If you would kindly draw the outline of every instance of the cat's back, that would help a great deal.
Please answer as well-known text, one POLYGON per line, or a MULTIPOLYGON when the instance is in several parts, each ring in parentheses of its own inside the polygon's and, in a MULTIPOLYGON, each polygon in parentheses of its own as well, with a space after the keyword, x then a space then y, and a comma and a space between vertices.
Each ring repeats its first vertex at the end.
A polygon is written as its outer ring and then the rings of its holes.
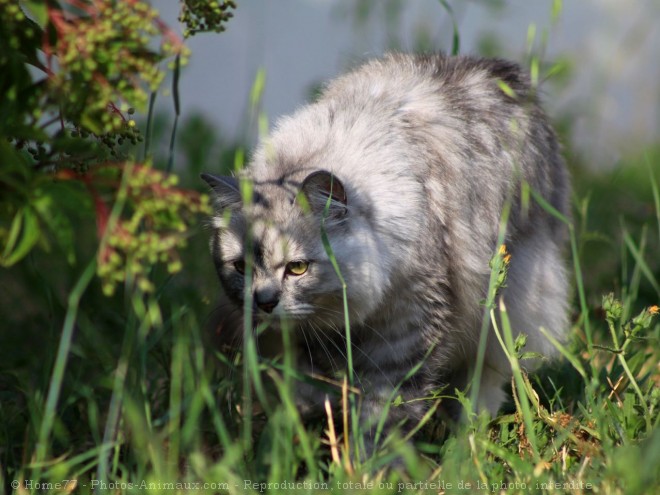
MULTIPOLYGON (((322 164, 317 154, 327 161, 326 168, 340 167, 350 178, 357 169, 372 173, 394 172, 400 177, 409 168, 419 177, 439 176, 444 172, 459 173, 466 177, 500 173, 506 183, 514 167, 520 167, 525 179, 543 195, 557 189, 565 189, 561 183, 566 181, 556 137, 538 101, 536 89, 532 87, 528 74, 515 63, 505 60, 471 56, 423 55, 392 53, 365 63, 329 83, 316 102, 281 120, 273 136, 275 147, 282 140, 282 153, 289 162, 322 164), (387 159, 387 154, 396 158, 394 164, 387 159)), ((551 202, 563 212, 564 197, 551 202)))
POLYGON ((441 53, 424 55, 416 54, 390 53, 380 58, 370 60, 331 82, 322 94, 324 99, 337 99, 345 102, 362 103, 372 100, 381 104, 392 104, 397 107, 417 99, 430 98, 432 103, 434 97, 463 108, 459 110, 473 110, 499 104, 502 100, 502 86, 499 81, 518 96, 525 98, 529 95, 530 84, 527 74, 516 64, 507 60, 495 58, 484 58, 473 56, 449 56, 441 53))
MULTIPOLYGON (((380 156, 350 164, 350 170, 360 170, 373 175, 394 173, 399 178, 412 174, 417 181, 436 185, 435 193, 459 206, 466 202, 475 203, 474 192, 481 194, 478 205, 493 213, 501 211, 501 200, 513 182, 523 180, 561 212, 568 212, 568 179, 557 138, 538 100, 537 89, 532 86, 528 74, 515 63, 506 60, 469 56, 396 54, 370 61, 330 83, 317 104, 345 129, 350 129, 342 138, 344 143, 354 141, 363 153, 371 143, 379 150, 380 156)), ((434 193, 426 188, 426 195, 434 193)))
MULTIPOLYGON (((337 175, 357 202, 352 203, 394 229, 401 228, 406 218, 420 219, 428 215, 462 217, 466 227, 492 236, 491 227, 497 224, 503 203, 514 183, 523 181, 561 212, 568 212, 568 180, 556 137, 540 105, 526 73, 517 64, 504 60, 465 56, 390 54, 382 58, 369 61, 331 82, 316 101, 280 121, 267 146, 259 152, 253 166, 254 175, 266 180, 284 177, 302 178, 313 169, 325 169, 337 175)), ((534 206, 530 216, 512 218, 513 224, 541 215, 556 227, 557 223, 534 206)), ((411 239, 420 234, 409 226, 411 239)))

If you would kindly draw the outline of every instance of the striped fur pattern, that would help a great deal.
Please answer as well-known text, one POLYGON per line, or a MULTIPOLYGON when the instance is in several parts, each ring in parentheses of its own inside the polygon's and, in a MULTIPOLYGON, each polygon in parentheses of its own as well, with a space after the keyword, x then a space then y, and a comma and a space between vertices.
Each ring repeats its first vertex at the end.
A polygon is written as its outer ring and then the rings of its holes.
MULTIPOLYGON (((260 145, 242 177, 254 185, 251 202, 240 196, 237 178, 203 175, 215 192, 217 212, 211 244, 216 267, 230 305, 242 308, 245 282, 241 269, 249 230, 252 241, 254 310, 257 320, 271 321, 274 333, 283 317, 295 328, 301 370, 335 377, 346 369, 346 347, 341 283, 321 241, 322 222, 347 288, 356 385, 363 391, 361 414, 366 423, 378 417, 396 386, 403 399, 421 397, 439 386, 465 387, 475 358, 490 270, 489 261, 497 248, 498 225, 507 197, 513 201, 505 241, 512 258, 504 297, 514 331, 528 334, 526 349, 551 357, 554 349, 538 330, 543 327, 560 340, 567 329, 567 280, 562 254, 567 232, 562 224, 532 201, 524 209, 519 195, 523 179, 563 215, 568 215, 569 184, 556 137, 533 92, 527 75, 515 64, 500 59, 392 54, 366 64, 328 84, 320 99, 279 122, 271 136, 260 145), (308 263, 304 274, 292 275, 287 268, 292 261, 308 263), (402 383, 408 371, 423 360, 418 373, 402 383)), ((478 406, 495 414, 505 396, 502 388, 510 379, 510 367, 495 338, 489 338, 478 406)), ((429 403, 420 401, 389 409, 389 423, 419 419, 429 403)), ((322 395, 309 386, 299 386, 302 411, 319 412, 322 395)))

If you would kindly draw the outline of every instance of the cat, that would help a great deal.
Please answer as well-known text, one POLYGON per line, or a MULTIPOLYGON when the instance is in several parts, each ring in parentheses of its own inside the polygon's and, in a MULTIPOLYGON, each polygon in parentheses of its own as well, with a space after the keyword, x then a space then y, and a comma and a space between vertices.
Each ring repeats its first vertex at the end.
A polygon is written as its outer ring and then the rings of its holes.
MULTIPOLYGON (((318 99, 278 122, 275 131, 259 145, 249 165, 237 177, 201 176, 213 188, 215 207, 211 247, 216 269, 234 315, 244 306, 245 275, 251 273, 254 323, 269 321, 275 333, 283 319, 293 328, 299 371, 335 376, 347 366, 343 284, 323 243, 329 244, 346 289, 355 385, 361 392, 360 416, 367 429, 388 409, 386 425, 417 422, 428 408, 429 401, 411 401, 443 386, 465 388, 473 372, 490 274, 489 262, 498 248, 498 229, 505 204, 511 203, 504 241, 510 257, 506 287, 501 292, 514 331, 527 334, 526 350, 552 357, 556 350, 538 330, 541 326, 560 341, 568 328, 567 309, 568 281, 562 253, 568 236, 565 224, 534 201, 522 201, 523 182, 568 218, 569 179, 557 139, 524 70, 510 61, 465 56, 391 54, 366 63, 328 84, 318 99), (240 179, 253 186, 250 200, 241 195, 240 179), (390 406, 394 393, 402 399, 400 406, 390 406), (417 373, 405 377, 417 365, 417 373)), ((510 381, 510 364, 490 329, 477 406, 495 416, 506 395, 502 387, 510 381)), ((323 393, 303 383, 296 387, 302 414, 322 413, 323 393)), ((225 342, 240 336, 224 324, 225 342)))

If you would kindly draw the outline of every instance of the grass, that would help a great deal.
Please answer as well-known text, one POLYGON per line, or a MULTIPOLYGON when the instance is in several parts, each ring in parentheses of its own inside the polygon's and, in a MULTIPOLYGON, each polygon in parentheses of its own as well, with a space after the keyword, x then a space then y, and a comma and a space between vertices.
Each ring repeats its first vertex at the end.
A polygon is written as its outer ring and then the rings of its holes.
MULTIPOLYGON (((203 320, 213 304, 201 302, 200 293, 216 291, 201 233, 187 252, 192 272, 173 280, 155 271, 158 290, 149 295, 129 286, 114 298, 102 297, 100 285, 82 261, 70 269, 79 275, 69 281, 70 295, 56 289, 58 276, 49 271, 54 261, 35 259, 11 272, 13 283, 31 286, 36 302, 50 298, 50 317, 40 309, 33 316, 19 310, 12 342, 3 336, 0 415, 0 456, 5 494, 18 482, 16 493, 56 492, 91 493, 95 490, 131 493, 147 487, 154 493, 190 492, 211 493, 325 493, 329 491, 353 493, 424 493, 480 491, 515 493, 653 493, 660 489, 660 455, 659 320, 650 301, 658 301, 657 218, 653 217, 640 228, 623 222, 618 243, 620 268, 613 285, 591 293, 578 275, 574 323, 569 344, 555 343, 563 357, 530 376, 524 370, 524 347, 514 340, 504 305, 494 296, 485 314, 495 323, 513 369, 512 402, 493 420, 471 414, 461 426, 448 427, 431 414, 443 395, 425 398, 431 407, 411 443, 390 434, 375 454, 359 463, 339 424, 355 430, 354 408, 357 401, 348 382, 332 385, 343 398, 342 416, 305 426, 292 400, 296 377, 289 354, 275 359, 259 358, 252 338, 236 356, 222 354, 209 345, 203 320), (35 274, 45 287, 37 288, 35 274)), ((582 242, 583 228, 574 228, 573 256, 577 267, 588 266, 589 245, 582 242)), ((658 212, 657 182, 652 181, 650 210, 658 212)), ((471 410, 470 394, 458 394, 466 409, 471 410)), ((578 216, 576 226, 591 224, 578 216)))

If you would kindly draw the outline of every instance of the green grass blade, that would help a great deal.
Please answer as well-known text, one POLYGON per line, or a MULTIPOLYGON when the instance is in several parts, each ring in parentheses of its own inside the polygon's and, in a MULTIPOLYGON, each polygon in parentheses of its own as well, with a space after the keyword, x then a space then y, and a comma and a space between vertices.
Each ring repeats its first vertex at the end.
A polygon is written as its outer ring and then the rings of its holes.
MULTIPOLYGON (((535 190, 531 189, 531 193, 536 202, 546 211, 566 225, 569 230, 569 235, 573 265, 581 312, 581 321, 584 326, 585 335, 587 340, 589 357, 593 356, 593 340, 585 289, 581 266, 577 239, 573 222, 555 208, 548 202, 535 190)), ((594 366, 592 358, 589 362, 594 366)))
POLYGON ((562 13, 563 9, 563 0, 553 0, 552 7, 551 15, 551 19, 553 24, 557 22, 562 13))
POLYGON ((660 298, 660 286, 652 271, 646 262, 641 252, 636 246, 634 241, 628 232, 624 230, 624 241, 630 252, 643 273, 660 298))
POLYGON ((180 53, 175 57, 175 61, 173 73, 172 88, 173 98, 175 113, 178 117, 180 114, 180 102, 179 89, 180 67, 180 53))
POLYGON ((658 229, 659 241, 660 239, 660 194, 657 182, 651 166, 650 161, 648 153, 645 158, 649 171, 650 178, 655 207, 655 212, 658 225, 658 229))
POLYGON ((179 80, 180 70, 180 55, 177 55, 175 59, 175 65, 173 75, 172 89, 175 113, 174 121, 169 146, 169 156, 166 170, 169 174, 173 169, 174 157, 174 152, 178 122, 180 114, 179 80))
MULTIPOLYGON (((133 350, 136 338, 136 319, 134 311, 129 314, 128 322, 126 326, 120 355, 115 370, 113 384, 113 389, 107 416, 103 439, 103 444, 112 444, 116 442, 126 385, 126 380, 133 350)), ((110 470, 110 460, 108 455, 100 455, 97 471, 97 479, 101 481, 107 481, 110 470)), ((115 461, 113 464, 116 468, 116 460, 119 453, 115 448, 115 461)), ((132 285, 130 281, 127 281, 127 286, 132 285)))
POLYGON ((266 80, 266 71, 261 67, 257 72, 254 82, 252 86, 249 98, 250 108, 252 115, 256 115, 257 110, 262 99, 265 88, 266 80))
MULTIPOLYGON (((514 396, 517 395, 518 399, 517 404, 519 404, 527 433, 527 438, 531 447, 536 461, 540 460, 540 456, 538 448, 538 442, 535 435, 534 421, 530 407, 530 399, 527 393, 527 389, 518 358, 516 354, 513 333, 504 300, 500 299, 499 306, 499 313, 505 347, 504 350, 508 358, 510 363, 515 385, 514 396)), ((496 334, 499 333, 494 309, 491 314, 491 323, 496 334)))
POLYGON ((145 137, 142 162, 145 162, 149 158, 151 149, 151 142, 153 130, 153 119, 155 103, 157 95, 157 91, 153 91, 150 95, 149 102, 147 120, 146 124, 145 137))
POLYGON ((184 393, 183 386, 184 363, 187 353, 187 338, 180 318, 176 318, 173 325, 174 335, 172 354, 169 393, 169 419, 167 427, 168 437, 169 441, 168 446, 168 461, 169 465, 176 465, 179 457, 181 438, 181 423, 182 401, 184 393))
MULTIPOLYGON (((243 448, 245 452, 249 452, 252 444, 252 376, 258 377, 258 371, 254 369, 254 376, 249 367, 258 368, 258 362, 252 324, 253 295, 252 290, 252 276, 254 264, 252 238, 251 229, 247 228, 244 253, 245 260, 243 318, 243 356, 242 381, 243 397, 241 414, 244 418, 243 425, 243 448)), ((240 186, 244 204, 252 204, 252 192, 251 185, 246 180, 242 180, 240 186)))
POLYGON ((271 370, 268 374, 273 380, 283 400, 288 419, 293 422, 293 426, 297 434, 303 454, 305 460, 312 476, 317 476, 316 462, 314 460, 314 453, 310 436, 305 428, 295 403, 292 399, 292 395, 281 377, 271 370))
MULTIPOLYGON (((320 228, 321 238, 324 249, 342 286, 342 293, 344 320, 344 335, 346 344, 347 370, 349 387, 354 388, 355 383, 352 350, 352 341, 350 327, 350 320, 347 295, 347 285, 343 276, 330 242, 325 225, 327 217, 328 219, 332 196, 329 195, 325 205, 320 228)), ((356 432, 359 430, 359 424, 357 410, 357 406, 354 394, 349 394, 349 398, 351 405, 351 412, 352 422, 356 432)), ((356 443, 356 457, 359 456, 359 434, 354 435, 356 443)), ((332 182, 333 178, 331 178, 331 190, 332 188, 332 182)))
MULTIPOLYGON (((473 377, 471 383, 470 401, 472 406, 472 412, 476 411, 477 407, 481 379, 484 364, 490 324, 490 309, 494 306, 497 289, 498 271, 493 267, 491 270, 485 307, 482 322, 473 377)), ((497 243, 497 249, 504 244, 506 233, 506 228, 510 214, 511 208, 510 198, 504 205, 500 219, 497 243)))
MULTIPOLYGON (((431 346, 420 361, 408 371, 401 381, 395 386, 383 408, 376 430, 374 437, 374 445, 378 445, 379 440, 382 434, 388 414, 394 400, 396 399, 398 392, 403 384, 413 377, 421 368, 430 356, 435 346, 431 346)), ((418 424, 418 429, 421 428, 418 424)))
POLYGON ((457 23, 455 15, 452 8, 447 0, 439 0, 445 11, 449 14, 452 24, 453 29, 452 40, 452 45, 451 54, 455 56, 460 53, 460 34, 457 23))
MULTIPOLYGON (((95 273, 96 267, 96 257, 87 266, 73 288, 68 298, 68 305, 59 345, 47 395, 44 412, 39 431, 35 457, 35 463, 38 467, 45 460, 48 453, 48 442, 53 426, 58 402, 63 383, 64 376, 71 347, 75 324, 81 298, 95 273)), ((38 473, 34 478, 39 479, 38 473)))
MULTIPOLYGON (((637 262, 635 262, 632 274, 627 285, 623 285, 621 290, 622 296, 623 308, 622 321, 629 319, 634 309, 633 307, 638 298, 642 275, 642 266, 637 262)), ((643 258, 645 253, 647 236, 647 228, 645 224, 642 229, 639 247, 640 257, 643 258)), ((628 258, 625 247, 622 250, 622 276, 621 280, 627 280, 627 270, 628 258)), ((622 220, 621 231, 625 233, 626 229, 622 220)))
POLYGON ((586 372, 583 367, 576 355, 571 352, 549 332, 543 327, 540 327, 539 330, 553 345, 560 353, 565 359, 567 359, 574 368, 582 376, 585 381, 588 379, 586 372))

